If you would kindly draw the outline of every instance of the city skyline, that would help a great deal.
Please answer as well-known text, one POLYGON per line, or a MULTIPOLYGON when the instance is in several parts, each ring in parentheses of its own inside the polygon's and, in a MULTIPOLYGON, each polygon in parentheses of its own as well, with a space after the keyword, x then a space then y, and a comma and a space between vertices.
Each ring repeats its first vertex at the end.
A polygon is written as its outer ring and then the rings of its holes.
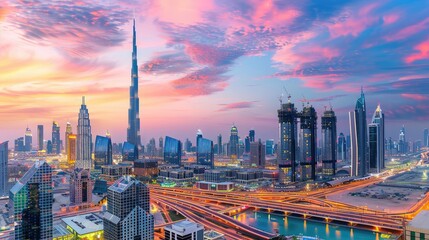
MULTIPOLYGON (((139 6, 134 13, 136 20, 140 83, 142 143, 146 143, 153 137, 171 135, 183 140, 192 137, 197 129, 202 129, 208 139, 215 140, 217 135, 229 136, 228 131, 234 122, 243 140, 249 129, 256 129, 256 138, 278 140, 278 127, 276 112, 279 107, 278 98, 286 88, 297 108, 302 109, 300 100, 308 98, 320 117, 325 106, 332 104, 338 118, 338 133, 349 134, 347 112, 352 110, 361 85, 364 87, 368 112, 373 112, 380 102, 386 117, 386 137, 397 139, 401 125, 405 124, 408 140, 422 140, 429 109, 424 103, 429 97, 423 86, 428 83, 427 65, 429 57, 427 50, 428 22, 424 10, 428 3, 392 1, 377 3, 350 2, 328 7, 322 2, 276 4, 268 1, 257 7, 257 3, 245 2, 230 5, 219 2, 200 4, 183 1, 176 14, 168 14, 176 8, 162 2, 144 4, 143 0, 128 4, 112 1, 108 5, 90 2, 75 6, 64 3, 43 3, 38 6, 8 1, 0 9, 0 29, 5 33, 0 40, 0 46, 7 51, 0 52, 1 105, 2 141, 10 140, 23 136, 27 124, 34 134, 38 124, 46 126, 44 136, 50 136, 50 124, 55 120, 63 130, 67 121, 77 127, 76 108, 81 95, 87 95, 94 135, 101 135, 108 129, 112 134, 113 142, 123 142, 126 137, 130 59, 132 36, 132 8, 139 6), (53 12, 45 20, 49 25, 39 22, 44 7, 53 12), (319 10, 315 15, 310 8, 319 10), (74 11, 79 17, 72 17, 74 11)), ((60 131, 62 141, 64 132, 60 131)))

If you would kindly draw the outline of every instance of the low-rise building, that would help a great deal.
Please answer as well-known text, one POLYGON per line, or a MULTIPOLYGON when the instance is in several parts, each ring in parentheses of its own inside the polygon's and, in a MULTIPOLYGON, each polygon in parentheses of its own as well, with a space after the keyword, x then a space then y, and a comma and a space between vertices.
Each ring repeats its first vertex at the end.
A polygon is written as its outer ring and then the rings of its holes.
POLYGON ((133 174, 132 170, 133 166, 130 164, 120 164, 116 165, 110 165, 102 166, 101 171, 100 178, 105 180, 108 182, 113 182, 125 175, 131 175, 133 174))
POLYGON ((203 240, 204 238, 204 227, 200 224, 199 224, 186 220, 180 222, 165 226, 164 231, 165 235, 164 236, 165 240, 203 240))
POLYGON ((66 218, 62 218, 62 220, 66 225, 67 230, 72 233, 75 239, 96 240, 103 239, 103 233, 104 235, 103 226, 103 220, 95 214, 89 213, 91 214, 85 214, 66 218))
POLYGON ((428 225, 429 217, 429 210, 424 210, 426 211, 422 211, 413 218, 408 224, 405 229, 405 239, 408 240, 412 240, 429 239, 429 223, 428 225))
POLYGON ((149 178, 157 176, 159 172, 158 163, 158 161, 156 160, 136 160, 138 161, 134 161, 133 166, 134 164, 134 174, 139 177, 147 177, 149 178))
POLYGON ((216 191, 232 191, 234 188, 234 183, 232 182, 214 182, 200 181, 196 183, 196 186, 198 189, 216 191))

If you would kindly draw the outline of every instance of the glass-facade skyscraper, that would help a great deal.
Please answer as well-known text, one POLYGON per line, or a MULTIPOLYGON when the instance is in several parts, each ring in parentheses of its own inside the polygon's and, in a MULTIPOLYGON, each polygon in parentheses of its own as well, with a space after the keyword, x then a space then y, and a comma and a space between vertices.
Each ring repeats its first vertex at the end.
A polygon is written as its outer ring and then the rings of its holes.
POLYGON ((343 133, 340 133, 338 139, 338 155, 337 159, 344 161, 346 160, 347 148, 346 139, 343 133))
POLYGON ((52 239, 53 223, 52 205, 53 203, 52 178, 52 169, 45 161, 37 161, 32 167, 11 189, 9 198, 10 214, 14 220, 15 229, 14 234, 14 239, 18 240, 35 239, 52 239))
POLYGON ((136 35, 135 24, 135 20, 133 20, 133 43, 132 57, 131 80, 131 85, 129 90, 130 96, 130 106, 128 112, 128 119, 127 138, 127 142, 128 142, 134 145, 139 149, 141 148, 141 142, 139 106, 138 81, 139 83, 138 71, 137 54, 136 35))
POLYGON ((222 152, 223 148, 222 150, 223 147, 222 142, 222 136, 220 133, 217 137, 217 143, 218 147, 217 149, 217 153, 219 156, 222 155, 223 151, 222 152))
POLYGON ((8 141, 4 141, 6 142, 0 143, 0 196, 4 196, 8 195, 8 141))
POLYGON ((317 130, 317 115, 315 109, 311 106, 305 106, 300 116, 300 156, 301 178, 302 181, 315 180, 316 176, 315 174, 316 170, 316 162, 317 136, 316 138, 317 130))
POLYGON ((351 176, 358 176, 362 177, 366 175, 369 171, 369 167, 367 155, 368 151, 367 142, 367 132, 366 109, 365 97, 363 91, 361 89, 361 95, 356 104, 355 110, 349 113, 350 138, 351 148, 350 146, 351 156, 351 176))
POLYGON ((238 130, 236 126, 234 124, 231 128, 230 134, 229 149, 228 155, 230 156, 234 156, 238 157, 239 153, 239 143, 238 130))
POLYGON ((278 111, 279 125, 279 133, 280 145, 278 153, 279 180, 280 183, 292 182, 296 182, 296 159, 297 137, 297 122, 298 114, 296 109, 293 103, 292 104, 289 99, 288 102, 284 104, 282 102, 281 107, 278 111))
POLYGON ((69 135, 72 134, 72 126, 70 122, 67 122, 66 126, 65 137, 65 151, 67 155, 70 152, 69 147, 68 140, 69 142, 69 135))
POLYGON ((88 109, 85 103, 85 97, 82 97, 82 102, 78 118, 77 135, 77 139, 76 152, 77 150, 76 158, 76 162, 75 166, 78 168, 87 169, 92 169, 92 160, 91 156, 92 148, 92 138, 91 127, 88 109))
POLYGON ((145 240, 154 239, 154 219, 150 212, 150 200, 149 189, 146 185, 135 179, 129 176, 123 176, 108 188, 107 201, 107 211, 104 215, 103 223, 104 227, 104 239, 108 240, 129 239, 134 239, 145 240))
POLYGON ((137 146, 133 144, 125 141, 122 147, 122 161, 134 161, 138 160, 139 157, 138 150, 137 146))
POLYGON ((428 147, 429 145, 429 131, 426 127, 426 129, 424 129, 423 138, 423 142, 424 146, 428 147))
POLYGON ((368 127, 369 131, 369 167, 371 172, 380 173, 385 167, 385 148, 384 125, 384 114, 381 109, 380 105, 378 105, 374 113, 371 124, 370 123, 368 127))
POLYGON ((204 138, 200 138, 198 139, 197 150, 197 164, 202 165, 209 166, 214 169, 214 154, 213 141, 204 138))
POLYGON ((167 136, 165 137, 164 154, 163 152, 164 160, 165 162, 171 164, 181 165, 182 149, 182 145, 181 141, 171 137, 167 136))
POLYGON ((51 144, 52 142, 52 153, 56 154, 60 154, 61 152, 61 148, 60 131, 60 127, 58 123, 59 122, 53 121, 52 130, 52 139, 51 144))
POLYGON ((336 168, 337 146, 337 133, 336 127, 337 119, 333 110, 325 110, 325 111, 321 119, 322 125, 322 173, 325 175, 331 175, 329 176, 335 175, 336 168))
POLYGON ((112 143, 110 138, 102 136, 97 135, 96 138, 95 142, 94 155, 94 169, 101 169, 101 166, 105 165, 109 165, 113 164, 112 155, 112 143))

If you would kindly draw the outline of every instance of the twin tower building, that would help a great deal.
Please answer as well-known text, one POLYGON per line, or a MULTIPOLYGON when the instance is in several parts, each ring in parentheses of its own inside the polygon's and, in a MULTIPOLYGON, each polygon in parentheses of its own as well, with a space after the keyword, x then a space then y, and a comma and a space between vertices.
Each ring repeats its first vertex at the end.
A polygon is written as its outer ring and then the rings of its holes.
MULTIPOLYGON (((337 117, 332 109, 325 109, 321 120, 322 134, 319 149, 317 143, 317 114, 314 108, 308 104, 299 113, 289 97, 287 103, 281 103, 281 107, 278 111, 280 142, 278 154, 279 182, 283 183, 312 180, 316 180, 316 176, 317 162, 321 162, 321 175, 331 177, 335 175, 337 170, 337 117)), ((379 173, 384 167, 384 115, 381 110, 380 106, 378 106, 373 116, 371 124, 367 125, 366 116, 366 106, 364 93, 361 90, 361 96, 357 101, 356 106, 354 111, 349 112, 350 139, 350 175, 360 177, 367 175, 370 171, 379 173)))

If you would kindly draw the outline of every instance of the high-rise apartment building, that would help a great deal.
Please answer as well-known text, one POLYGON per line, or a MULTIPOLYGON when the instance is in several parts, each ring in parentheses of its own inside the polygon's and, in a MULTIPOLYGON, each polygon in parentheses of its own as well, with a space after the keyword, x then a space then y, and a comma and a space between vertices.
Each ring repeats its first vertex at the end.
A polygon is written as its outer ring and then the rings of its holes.
POLYGON ((250 142, 255 142, 255 129, 254 131, 253 129, 249 131, 249 136, 250 142))
POLYGON ((78 117, 77 135, 76 156, 76 168, 88 169, 92 169, 91 149, 92 151, 92 140, 91 127, 88 109, 85 103, 85 97, 82 97, 82 102, 78 117))
POLYGON ((316 138, 317 130, 317 114, 315 110, 312 106, 305 106, 300 116, 300 157, 301 179, 303 181, 312 180, 316 179, 316 164, 317 136, 316 138))
POLYGON ((4 141, 6 142, 0 143, 0 196, 7 196, 8 194, 8 141, 4 141))
POLYGON ((53 225, 53 221, 52 206, 53 202, 52 179, 52 169, 45 161, 37 161, 26 173, 12 188, 10 191, 9 203, 10 209, 10 216, 13 217, 15 226, 14 235, 14 240, 41 239, 52 239, 53 225))
POLYGON ((16 139, 15 138, 14 145, 14 151, 16 152, 20 152, 24 151, 25 147, 24 149, 24 137, 20 137, 16 139))
POLYGON ((365 97, 363 91, 361 89, 361 95, 356 104, 355 110, 349 113, 350 138, 351 148, 350 146, 351 156, 351 176, 358 176, 362 177, 366 175, 369 171, 369 167, 367 155, 368 154, 367 139, 367 132, 366 109, 365 97))
POLYGON ((40 151, 44 149, 44 129, 43 125, 38 125, 37 128, 37 132, 38 146, 38 150, 40 151))
POLYGON ((345 161, 346 159, 347 150, 346 139, 343 133, 340 133, 338 137, 338 150, 337 159, 340 160, 345 161))
POLYGON ((141 142, 139 106, 139 99, 138 88, 139 82, 138 71, 137 54, 136 35, 135 24, 135 20, 133 20, 133 40, 132 61, 131 76, 130 97, 130 106, 128 112, 128 119, 127 138, 127 142, 128 142, 134 145, 139 149, 141 148, 141 142))
POLYGON ((107 211, 104 215, 104 238, 107 240, 130 239, 149 240, 154 239, 154 219, 150 212, 150 203, 149 190, 147 186, 139 181, 129 176, 123 176, 108 188, 107 203, 107 211))
POLYGON ((60 154, 61 152, 61 148, 60 131, 60 127, 58 123, 59 122, 53 121, 52 130, 52 139, 51 144, 52 142, 52 153, 56 154, 60 154))
POLYGON ((250 165, 253 167, 265 168, 265 145, 261 142, 260 138, 259 141, 250 143, 250 165))
POLYGON ((322 153, 322 174, 331 176, 335 174, 336 168, 337 146, 337 133, 336 127, 337 119, 333 110, 325 110, 325 111, 321 119, 322 125, 322 147, 321 145, 322 153))
POLYGON ((371 124, 368 125, 369 131, 369 167, 371 172, 380 173, 385 167, 385 147, 384 124, 384 115, 381 109, 379 104, 374 113, 371 124))
POLYGON ((222 140, 222 136, 220 133, 217 137, 217 144, 218 148, 217 149, 217 153, 218 155, 222 155, 223 153, 222 149, 223 150, 222 140))
POLYGON ((424 129, 423 138, 423 142, 424 146, 428 147, 429 145, 429 131, 426 127, 426 129, 424 129))

